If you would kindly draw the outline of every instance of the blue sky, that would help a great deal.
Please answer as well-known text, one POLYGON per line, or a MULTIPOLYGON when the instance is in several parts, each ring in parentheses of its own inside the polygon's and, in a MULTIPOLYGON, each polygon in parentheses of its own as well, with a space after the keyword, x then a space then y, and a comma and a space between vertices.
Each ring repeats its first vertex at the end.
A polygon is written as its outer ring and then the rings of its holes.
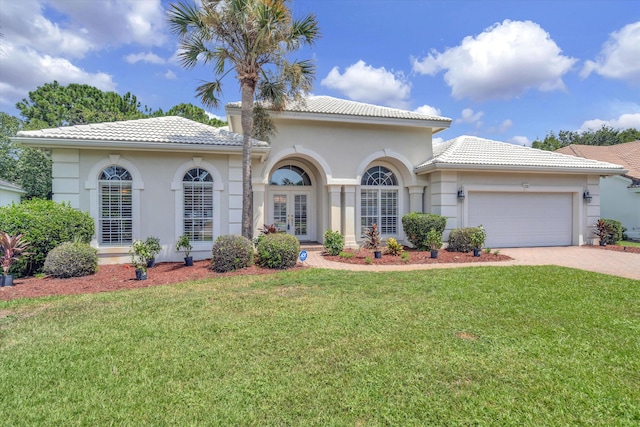
MULTIPOLYGON (((450 129, 437 135, 446 140, 465 133, 525 145, 551 131, 596 129, 605 124, 618 128, 640 128, 640 3, 636 0, 477 1, 469 0, 430 1, 422 0, 292 0, 295 17, 314 12, 323 35, 317 44, 296 54, 296 58, 313 58, 318 71, 313 93, 446 116, 454 119, 450 129)), ((149 107, 166 109, 183 102, 201 106, 194 90, 201 80, 212 80, 211 68, 182 69, 177 58, 178 40, 167 30, 166 15, 169 0, 0 0, 0 110, 16 116, 15 103, 42 84, 56 80, 63 84, 82 83, 123 94, 130 91, 149 107)), ((236 79, 225 80, 223 103, 241 99, 236 79)), ((211 114, 224 117, 224 109, 210 110, 211 114)))

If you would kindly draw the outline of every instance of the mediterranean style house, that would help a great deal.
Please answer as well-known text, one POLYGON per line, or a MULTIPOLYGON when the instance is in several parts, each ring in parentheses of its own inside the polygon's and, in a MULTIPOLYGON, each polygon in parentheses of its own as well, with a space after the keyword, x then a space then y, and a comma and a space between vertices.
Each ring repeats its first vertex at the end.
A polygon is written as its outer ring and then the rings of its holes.
MULTIPOLYGON (((487 229, 487 247, 580 245, 592 238, 592 226, 600 215, 599 177, 625 173, 622 166, 464 135, 434 146, 432 136, 450 127, 451 119, 323 96, 313 96, 280 112, 270 112, 278 131, 270 143, 253 140, 252 162, 253 178, 254 234, 269 223, 305 242, 322 241, 325 229, 340 230, 349 246, 358 246, 364 228, 376 222, 384 238, 393 237, 406 244, 401 216, 412 211, 437 213, 447 217, 446 239, 451 228, 482 225, 487 229)), ((97 233, 92 244, 97 247, 103 262, 126 262, 131 241, 157 235, 164 249, 158 260, 179 260, 182 256, 174 250, 177 237, 187 233, 194 247, 194 258, 209 258, 213 240, 224 234, 240 234, 242 201, 242 143, 239 102, 227 105, 228 130, 215 128, 179 117, 166 117, 18 132, 17 142, 50 150, 53 161, 53 198, 88 212, 95 220, 97 233)))

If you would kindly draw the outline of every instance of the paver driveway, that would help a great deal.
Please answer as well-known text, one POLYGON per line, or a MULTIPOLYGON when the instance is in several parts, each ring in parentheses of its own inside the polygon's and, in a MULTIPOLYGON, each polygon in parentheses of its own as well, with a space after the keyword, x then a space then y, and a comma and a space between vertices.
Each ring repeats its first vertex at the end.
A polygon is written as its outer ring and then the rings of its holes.
POLYGON ((640 255, 615 251, 593 249, 582 247, 573 246, 569 247, 517 248, 500 249, 501 253, 510 256, 513 260, 499 263, 493 262, 486 263, 452 264, 388 265, 357 265, 327 261, 319 252, 310 252, 306 264, 312 267, 359 271, 402 271, 439 268, 453 268, 467 266, 489 265, 493 266, 516 265, 557 265, 640 280, 640 255))

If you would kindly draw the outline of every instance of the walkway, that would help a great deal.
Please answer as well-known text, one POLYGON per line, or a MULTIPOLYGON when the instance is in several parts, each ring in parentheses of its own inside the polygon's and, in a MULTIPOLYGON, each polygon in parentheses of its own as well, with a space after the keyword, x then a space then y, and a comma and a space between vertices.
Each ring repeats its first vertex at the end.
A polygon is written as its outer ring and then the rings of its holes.
POLYGON ((357 265, 328 261, 322 256, 320 251, 308 250, 308 257, 305 264, 312 267, 356 271, 399 271, 422 270, 438 268, 452 268, 472 266, 498 266, 521 265, 557 265, 640 280, 640 255, 637 254, 572 246, 570 247, 516 248, 500 249, 501 254, 509 255, 514 260, 503 262, 493 262, 439 264, 387 265, 357 265))

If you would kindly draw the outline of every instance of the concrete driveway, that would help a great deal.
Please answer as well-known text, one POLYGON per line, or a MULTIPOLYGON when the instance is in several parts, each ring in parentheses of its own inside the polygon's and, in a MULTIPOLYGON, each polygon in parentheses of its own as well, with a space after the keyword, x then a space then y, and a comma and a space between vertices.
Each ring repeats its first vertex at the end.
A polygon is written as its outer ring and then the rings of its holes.
POLYGON ((494 266, 517 265, 557 265, 640 280, 640 254, 629 253, 574 246, 569 247, 517 248, 500 249, 501 253, 510 256, 514 260, 505 262, 498 262, 458 264, 428 264, 406 265, 354 265, 327 261, 319 252, 309 251, 309 255, 305 264, 312 267, 357 271, 406 271, 439 268, 453 268, 467 266, 489 265, 494 266))

